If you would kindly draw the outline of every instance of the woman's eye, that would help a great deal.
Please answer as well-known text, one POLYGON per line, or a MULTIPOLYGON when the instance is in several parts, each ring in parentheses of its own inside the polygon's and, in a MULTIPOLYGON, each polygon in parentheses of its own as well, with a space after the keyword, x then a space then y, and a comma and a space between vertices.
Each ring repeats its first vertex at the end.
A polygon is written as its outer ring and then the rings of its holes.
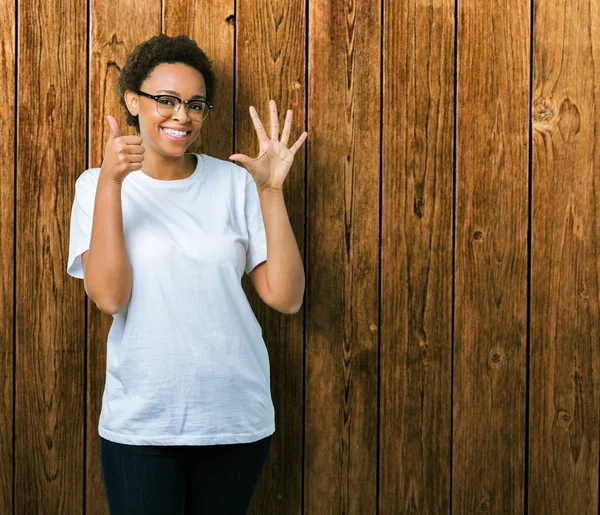
POLYGON ((202 103, 192 103, 190 104, 189 105, 190 109, 196 110, 199 111, 203 111, 204 109, 204 104, 202 103))
POLYGON ((160 98, 158 101, 159 103, 163 105, 170 106, 174 105, 173 101, 171 99, 167 98, 160 98))

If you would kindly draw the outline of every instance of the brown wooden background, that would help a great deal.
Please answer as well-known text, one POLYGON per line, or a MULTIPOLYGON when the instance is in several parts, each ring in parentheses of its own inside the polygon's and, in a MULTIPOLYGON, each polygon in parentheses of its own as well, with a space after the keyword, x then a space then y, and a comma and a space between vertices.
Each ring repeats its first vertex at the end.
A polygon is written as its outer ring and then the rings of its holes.
POLYGON ((220 82, 214 110, 203 126, 202 152, 224 159, 237 150, 254 156, 258 146, 247 108, 253 103, 266 121, 269 97, 294 111, 292 142, 306 129, 309 135, 285 182, 285 200, 304 261, 307 280, 304 307, 296 316, 282 315, 261 303, 246 276, 243 282, 263 329, 270 356, 277 427, 270 454, 252 503, 253 514, 398 514, 403 513, 598 514, 599 457, 600 85, 600 0, 519 1, 453 0, 150 0, 0 0, 2 47, 0 54, 0 339, 0 514, 107 514, 100 469, 97 428, 105 376, 106 336, 112 319, 85 297, 83 282, 66 275, 70 216, 76 177, 89 166, 100 166, 108 129, 106 113, 125 123, 114 89, 120 66, 136 44, 160 32, 193 36, 212 59, 220 82))

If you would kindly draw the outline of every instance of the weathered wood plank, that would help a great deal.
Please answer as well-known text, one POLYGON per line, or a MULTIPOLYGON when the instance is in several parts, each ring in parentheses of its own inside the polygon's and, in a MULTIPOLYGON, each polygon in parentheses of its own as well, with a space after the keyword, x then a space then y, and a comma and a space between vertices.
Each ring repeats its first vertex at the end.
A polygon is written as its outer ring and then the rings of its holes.
POLYGON ((531 399, 529 447, 529 513, 565 513, 598 514, 599 393, 599 344, 600 210, 600 73, 599 6, 597 2, 586 0, 575 3, 564 0, 550 3, 536 2, 534 24, 533 152, 531 258, 531 399))
POLYGON ((68 226, 74 191, 74 177, 85 165, 86 133, 86 5, 85 1, 67 2, 60 0, 52 3, 33 0, 21 0, 18 4, 18 134, 16 192, 16 288, 15 451, 15 486, 14 513, 78 513, 83 503, 84 405, 84 363, 85 353, 83 296, 81 286, 67 276, 65 271, 68 255, 68 226))
POLYGON ((309 41, 308 205, 307 210, 307 292, 305 466, 305 514, 336 513, 357 514, 374 513, 377 500, 378 363, 379 286, 380 98, 380 77, 381 5, 379 0, 362 0, 354 2, 316 0, 310 2, 309 41))
POLYGON ((458 4, 458 53, 457 90, 455 297, 452 509, 458 513, 475 513, 519 514, 524 512, 526 408, 527 272, 529 118, 529 75, 530 21, 529 4, 513 0, 505 3, 480 2, 458 4))
POLYGON ((454 1, 437 2, 435 8, 420 8, 418 2, 388 1, 384 5, 384 42, 382 180, 383 196, 381 290, 381 400, 379 509, 381 514, 402 513, 442 514, 450 512, 452 347, 452 242, 454 103, 454 1))
MULTIPOLYGON (((2 22, 0 29, 2 48, 0 54, 0 82, 5 92, 0 98, 0 164, 0 242, 0 316, 2 321, 12 321, 14 316, 14 270, 17 265, 14 261, 15 235, 14 226, 16 209, 14 200, 15 186, 14 175, 16 160, 15 145, 16 139, 15 128, 16 108, 15 88, 16 70, 16 42, 15 9, 16 5, 14 0, 0 0, 0 18, 2 22)), ((14 345, 14 327, 12 323, 0 323, 0 374, 3 386, 0 402, 0 441, 0 513, 13 513, 13 441, 14 435, 13 424, 14 390, 13 385, 14 345)))

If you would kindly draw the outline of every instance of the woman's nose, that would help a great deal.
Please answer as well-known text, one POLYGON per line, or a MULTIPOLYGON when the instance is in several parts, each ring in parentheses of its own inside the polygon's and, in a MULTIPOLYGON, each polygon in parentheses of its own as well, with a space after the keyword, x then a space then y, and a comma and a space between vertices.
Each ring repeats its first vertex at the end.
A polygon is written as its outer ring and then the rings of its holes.
POLYGON ((174 114, 173 112, 172 118, 181 122, 181 123, 185 123, 191 120, 187 112, 186 105, 184 104, 180 104, 177 110, 174 114))

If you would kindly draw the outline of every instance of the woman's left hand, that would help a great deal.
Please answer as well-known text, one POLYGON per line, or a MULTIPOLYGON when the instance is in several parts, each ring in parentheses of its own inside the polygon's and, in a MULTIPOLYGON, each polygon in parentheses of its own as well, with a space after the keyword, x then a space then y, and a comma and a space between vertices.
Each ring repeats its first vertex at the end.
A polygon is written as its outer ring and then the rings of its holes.
POLYGON ((291 129, 292 111, 288 109, 280 142, 278 141, 279 127, 276 103, 273 99, 269 101, 271 134, 269 138, 254 107, 250 106, 250 113, 259 141, 259 155, 253 159, 243 154, 233 154, 228 159, 241 162, 252 175, 259 190, 268 188, 282 190, 283 183, 293 162, 294 155, 307 137, 307 132, 303 132, 291 148, 287 148, 288 141, 291 129))

